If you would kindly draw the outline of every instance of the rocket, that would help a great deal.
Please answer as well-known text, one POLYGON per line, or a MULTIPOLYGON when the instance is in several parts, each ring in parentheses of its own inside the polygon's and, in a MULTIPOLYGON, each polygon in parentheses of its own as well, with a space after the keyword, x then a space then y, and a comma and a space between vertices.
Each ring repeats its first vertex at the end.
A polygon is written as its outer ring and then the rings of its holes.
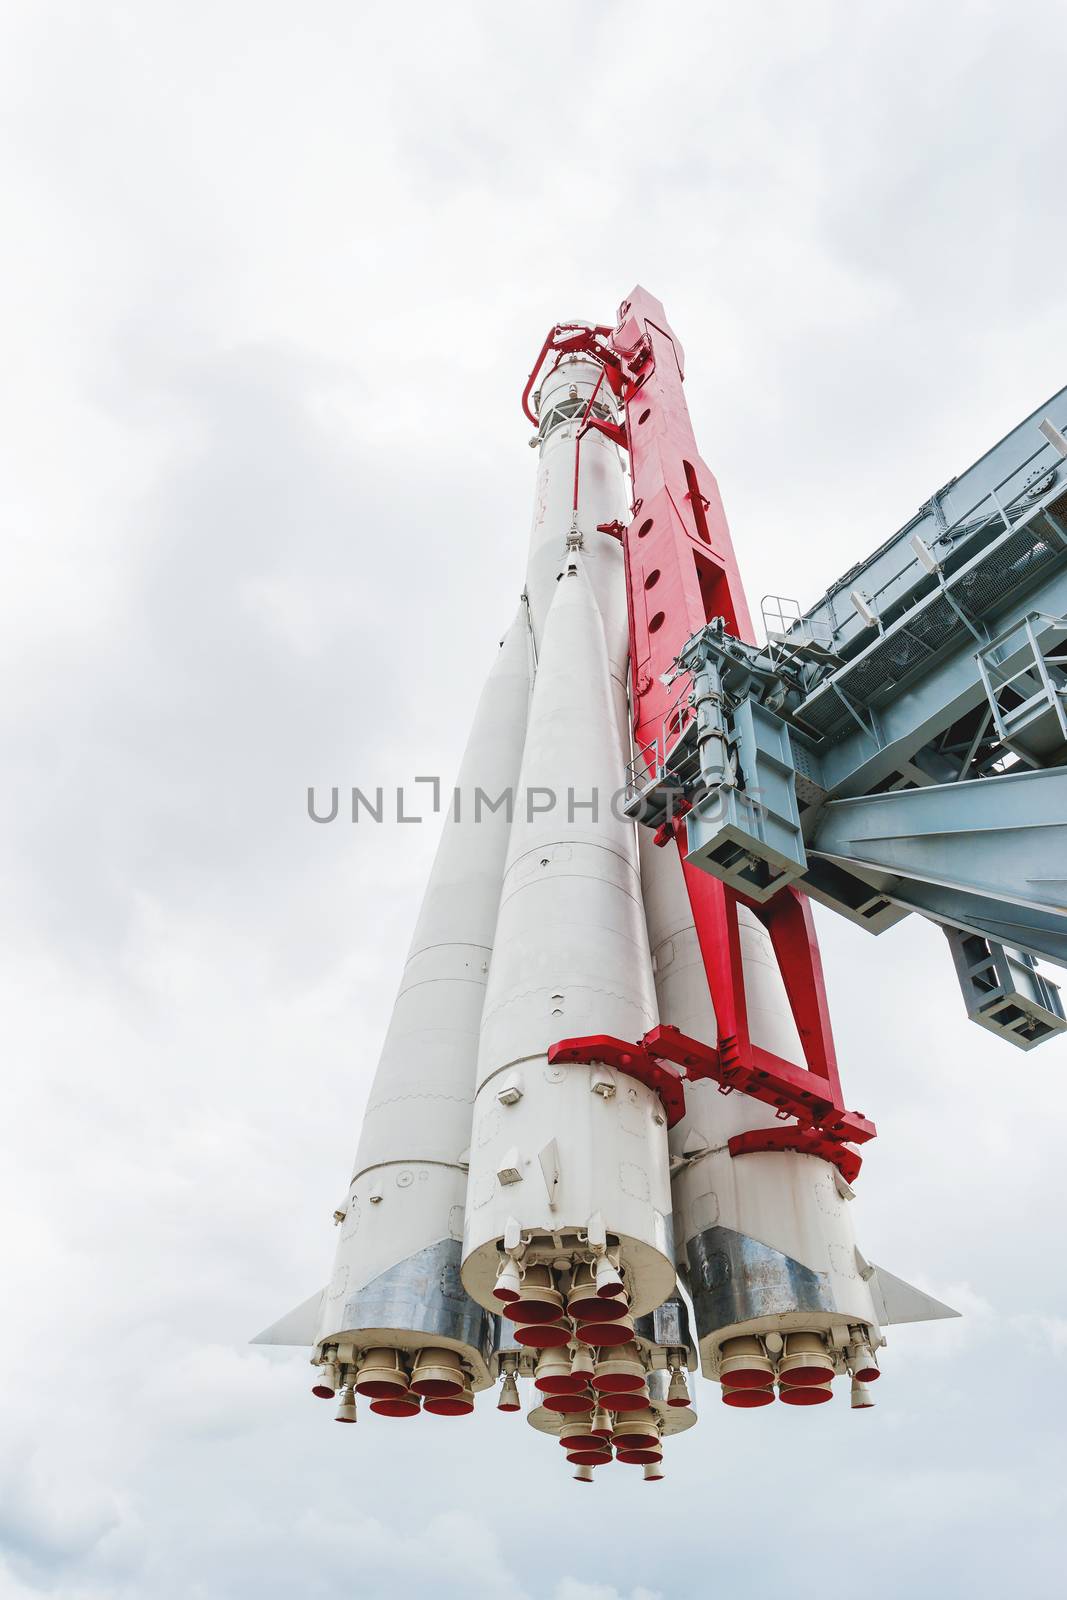
POLYGON ((336 1401, 336 1419, 471 1414, 477 1394, 497 1386, 500 1411, 521 1411, 519 1380, 529 1385, 528 1423, 556 1438, 579 1483, 613 1460, 640 1466, 647 1481, 659 1481, 669 1438, 694 1425, 697 1367, 732 1409, 823 1403, 845 1385, 857 1410, 870 1407, 888 1324, 956 1314, 863 1258, 853 1232, 856 1145, 874 1126, 842 1106, 814 932, 801 897, 791 889, 773 918, 687 861, 684 812, 651 829, 634 818, 651 726, 678 712, 677 663, 694 603, 741 631, 748 621, 716 484, 696 452, 682 396, 683 355, 659 302, 635 289, 612 327, 558 323, 546 340, 522 397, 539 455, 533 521, 519 610, 501 642, 477 709, 367 1104, 350 1184, 337 1210, 334 1267, 326 1288, 259 1336, 259 1341, 310 1347, 313 1395, 336 1401))

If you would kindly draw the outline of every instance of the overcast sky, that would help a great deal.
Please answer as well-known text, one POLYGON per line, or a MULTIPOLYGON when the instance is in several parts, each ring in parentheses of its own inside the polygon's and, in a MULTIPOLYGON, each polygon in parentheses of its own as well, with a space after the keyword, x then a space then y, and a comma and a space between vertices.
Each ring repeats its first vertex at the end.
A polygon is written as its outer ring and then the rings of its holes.
POLYGON ((1020 1055, 966 1022, 942 935, 911 920, 880 938, 820 917, 847 1099, 879 1122, 860 1183, 856 1222, 863 1253, 964 1310, 964 1321, 892 1332, 875 1409, 731 1411, 703 1384, 701 1425, 671 1447, 663 1486, 616 1467, 587 1495, 519 1416, 333 1426, 300 1354, 249 1349, 246 1340, 325 1281, 360 1117, 435 838, 433 827, 315 827, 305 816, 306 785, 374 785, 456 768, 473 705, 521 581, 535 465, 517 396, 547 325, 560 317, 608 319, 638 279, 663 299, 688 352, 688 398, 705 457, 719 477, 749 593, 812 598, 1064 381, 1064 12, 1056 3, 536 5, 8 1, 0 41, 4 262, 0 500, 3 506, 3 1015, 0 1582, 1 1600, 334 1600, 407 1593, 465 1600, 687 1600, 687 1596, 1050 1597, 1063 1593, 1067 1315, 1063 1237, 1067 1048, 1020 1055))

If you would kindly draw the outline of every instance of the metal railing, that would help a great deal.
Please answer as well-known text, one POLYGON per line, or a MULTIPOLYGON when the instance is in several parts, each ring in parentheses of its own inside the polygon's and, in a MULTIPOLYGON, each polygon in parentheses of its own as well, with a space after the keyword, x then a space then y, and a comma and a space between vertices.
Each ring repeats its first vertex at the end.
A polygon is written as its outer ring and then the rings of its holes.
POLYGON ((669 775, 668 756, 694 718, 693 708, 688 704, 692 681, 686 672, 680 677, 678 690, 669 705, 656 736, 638 748, 626 769, 625 804, 629 803, 669 775))
MULTIPOLYGON (((1063 458, 1050 442, 1043 439, 1040 445, 979 497, 973 504, 937 533, 930 541, 934 555, 943 546, 945 554, 993 523, 999 522, 1007 529, 1057 486, 1058 470, 1064 466, 1063 458), (1009 499, 1002 499, 1002 491, 1043 456, 1047 458, 1048 471, 1033 471, 1009 499)), ((926 573, 917 555, 913 556, 865 598, 878 618, 907 594, 926 573)), ((921 516, 913 519, 866 562, 853 567, 827 591, 826 600, 832 608, 833 598, 858 583, 876 558, 917 530, 923 520, 921 516)), ((850 619, 832 626, 832 637, 836 639, 850 619)), ((799 621, 811 625, 810 613, 802 613, 799 621)))

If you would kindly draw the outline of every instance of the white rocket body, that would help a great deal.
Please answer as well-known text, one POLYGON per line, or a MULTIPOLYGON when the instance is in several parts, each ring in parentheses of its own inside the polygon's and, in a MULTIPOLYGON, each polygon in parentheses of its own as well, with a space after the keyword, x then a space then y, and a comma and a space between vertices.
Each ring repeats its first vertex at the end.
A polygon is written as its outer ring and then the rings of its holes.
MULTIPOLYGON (((560 425, 544 444, 527 591, 539 636, 537 674, 503 884, 497 934, 483 1019, 472 1139, 463 1278, 473 1297, 492 1308, 496 1273, 509 1228, 525 1241, 525 1259, 567 1260, 599 1220, 625 1258, 635 1313, 652 1310, 675 1286, 665 1117, 657 1096, 643 1085, 625 1080, 607 1097, 591 1066, 548 1066, 548 1047, 563 1037, 604 1033, 625 1039, 639 1038, 656 1020, 654 989, 642 905, 635 829, 618 808, 625 777, 624 672, 626 615, 619 547, 595 525, 618 515, 625 480, 613 445, 583 453, 582 518, 571 531, 570 507, 559 506, 561 479, 572 484, 574 423, 560 425)), ((555 375, 555 392, 575 389, 584 405, 597 374, 566 363, 555 375)), ((541 414, 551 414, 553 391, 546 384, 541 414)))
MULTIPOLYGON (((575 1272, 604 1268, 622 1275, 639 1380, 659 1411, 678 1405, 679 1367, 692 1362, 688 1329, 663 1307, 676 1293, 676 1271, 690 1291, 704 1373, 722 1378, 723 1342, 757 1334, 764 1365, 792 1334, 818 1334, 840 1372, 857 1342, 878 1344, 880 1323, 954 1314, 863 1261, 854 1246, 849 1189, 824 1159, 794 1153, 728 1154, 729 1137, 773 1120, 768 1107, 705 1082, 686 1085, 687 1114, 669 1136, 659 1096, 629 1076, 595 1065, 549 1065, 548 1050, 558 1040, 602 1034, 635 1042, 660 1020, 714 1044, 716 1023, 678 855, 623 818, 620 805, 630 747, 627 683, 628 624, 622 545, 597 525, 628 521, 627 478, 618 447, 596 430, 581 439, 578 512, 573 507, 576 432, 602 372, 589 359, 566 357, 541 385, 540 457, 524 599, 484 691, 458 781, 461 813, 447 817, 368 1104, 328 1288, 259 1337, 265 1342, 306 1343, 345 1393, 369 1350, 409 1377, 416 1352, 450 1352, 464 1388, 483 1389, 502 1367, 512 1387, 524 1356, 500 1325, 502 1268, 518 1283, 536 1265, 558 1300, 573 1289, 575 1272), (495 802, 475 808, 476 790, 495 802)), ((805 1061, 775 956, 762 925, 740 909, 746 1002, 753 1042, 800 1066, 805 1061)), ((600 415, 614 417, 613 401, 601 390, 600 415)))
MULTIPOLYGON (((600 377, 600 368, 575 356, 565 361, 544 381, 540 393, 540 451, 525 584, 536 641, 540 644, 564 560, 567 535, 572 526, 576 429, 600 377)), ((590 431, 581 440, 579 475, 579 513, 576 525, 582 536, 582 560, 599 609, 616 705, 616 724, 628 761, 629 743, 627 699, 628 625, 622 545, 615 537, 597 532, 598 524, 629 520, 627 475, 617 447, 600 432, 590 431)), ((596 405, 605 414, 615 414, 602 386, 596 405)))
POLYGON ((529 624, 524 606, 504 639, 480 701, 456 786, 460 807, 450 804, 365 1114, 338 1241, 334 1269, 321 1308, 315 1343, 321 1351, 342 1344, 412 1350, 428 1346, 455 1350, 467 1362, 477 1388, 491 1382, 493 1322, 463 1293, 459 1273, 478 1032, 490 962, 508 830, 505 811, 476 806, 478 788, 492 799, 516 785, 524 741, 531 680, 529 624))

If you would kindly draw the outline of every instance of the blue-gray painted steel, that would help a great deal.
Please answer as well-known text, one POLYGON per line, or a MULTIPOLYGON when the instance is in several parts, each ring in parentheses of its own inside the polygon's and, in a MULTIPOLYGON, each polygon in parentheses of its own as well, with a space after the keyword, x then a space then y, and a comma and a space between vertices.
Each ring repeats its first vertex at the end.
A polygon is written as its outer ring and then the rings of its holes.
POLYGON ((972 932, 1067 967, 1067 923, 1061 915, 1028 908, 1017 908, 1001 900, 915 880, 896 879, 885 876, 883 891, 896 903, 920 914, 935 922, 972 932))
MULTIPOLYGON (((854 722, 835 736, 832 745, 813 745, 820 783, 827 792, 846 795, 865 791, 908 765, 914 754, 959 718, 986 702, 986 690, 978 667, 976 641, 961 628, 956 636, 929 654, 922 673, 902 686, 883 674, 877 709, 867 729, 854 722)), ((1038 611, 1046 617, 1035 628, 1039 643, 1051 642, 1059 635, 1054 619, 1067 614, 1067 551, 1062 559, 1050 564, 1041 582, 1032 584, 1014 597, 1001 591, 994 608, 986 613, 991 638, 1022 624, 1027 615, 1038 611)), ((1022 643, 1002 664, 1006 673, 1025 665, 1029 651, 1026 643, 1022 643)), ((811 706, 803 701, 793 713, 802 731, 808 726, 811 706)))
POLYGON ((749 697, 740 702, 728 722, 738 770, 736 782, 721 782, 686 817, 688 859, 755 899, 762 902, 801 874, 807 865, 796 791, 796 774, 786 722, 749 697))
POLYGON ((1028 907, 1067 919, 1067 768, 1055 767, 834 801, 824 806, 810 850, 831 859, 1004 902, 1015 907, 1028 907))
POLYGON ((1026 418, 975 463, 931 497, 918 513, 872 554, 831 585, 825 597, 804 613, 800 623, 817 636, 830 636, 835 650, 843 654, 869 631, 849 596, 858 589, 881 617, 895 606, 912 602, 915 594, 937 583, 922 566, 911 540, 916 534, 939 561, 950 563, 954 554, 981 538, 989 527, 1003 522, 1002 508, 1012 509, 1039 490, 1049 474, 1063 469, 1063 461, 1054 444, 1041 434, 1039 424, 1047 416, 1062 430, 1067 427, 1067 391, 1065 387, 1026 418))
POLYGON ((1067 1030, 1067 1022, 1057 986, 1039 973, 1031 956, 953 927, 945 928, 969 1018, 1021 1049, 1028 1050, 1052 1036, 1067 1030))

